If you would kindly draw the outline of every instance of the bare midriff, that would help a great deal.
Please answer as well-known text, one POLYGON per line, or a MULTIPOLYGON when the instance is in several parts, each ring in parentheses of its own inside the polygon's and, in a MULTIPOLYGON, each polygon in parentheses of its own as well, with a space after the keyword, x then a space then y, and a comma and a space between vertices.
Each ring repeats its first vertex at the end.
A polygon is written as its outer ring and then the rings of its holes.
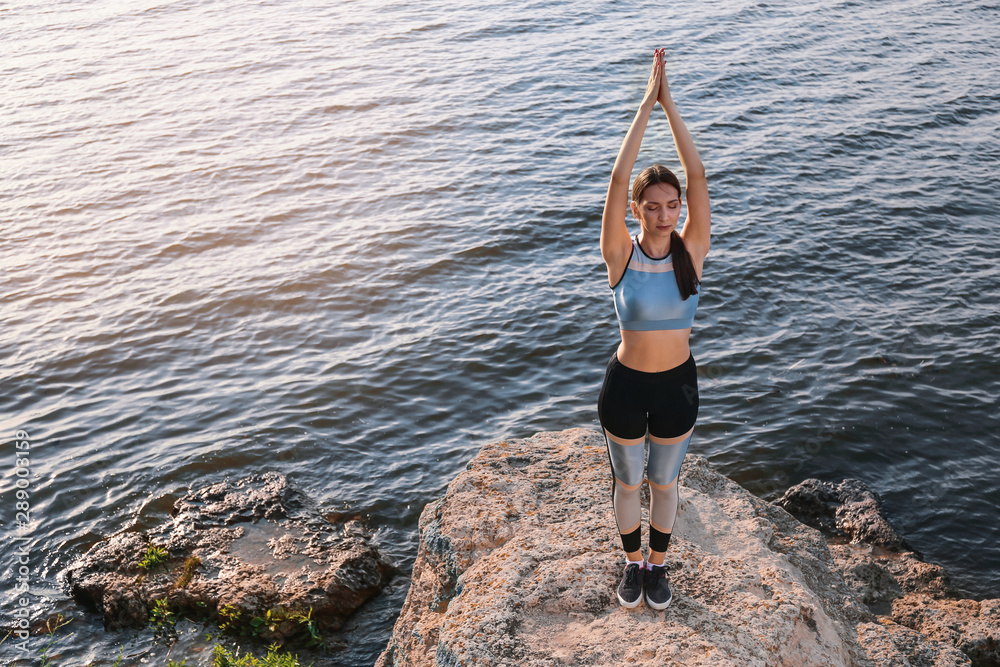
POLYGON ((618 361, 627 367, 644 372, 658 372, 674 368, 684 363, 690 355, 689 340, 691 329, 646 331, 621 330, 622 341, 617 350, 618 361))

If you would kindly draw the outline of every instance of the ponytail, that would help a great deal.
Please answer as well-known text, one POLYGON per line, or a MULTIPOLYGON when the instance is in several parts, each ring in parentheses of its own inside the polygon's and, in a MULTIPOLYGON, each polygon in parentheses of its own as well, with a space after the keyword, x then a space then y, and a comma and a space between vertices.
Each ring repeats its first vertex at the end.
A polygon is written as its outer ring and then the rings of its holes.
POLYGON ((693 263, 682 238, 675 229, 671 234, 671 249, 673 268, 679 290, 683 300, 698 292, 699 281, 693 263))

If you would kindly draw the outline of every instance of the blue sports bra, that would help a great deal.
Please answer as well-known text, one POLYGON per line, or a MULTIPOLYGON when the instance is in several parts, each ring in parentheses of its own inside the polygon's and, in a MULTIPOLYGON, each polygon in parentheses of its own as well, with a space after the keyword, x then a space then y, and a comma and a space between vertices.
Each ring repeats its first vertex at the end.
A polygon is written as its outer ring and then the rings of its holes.
POLYGON ((650 258, 642 249, 636 236, 632 238, 633 245, 626 269, 616 285, 612 287, 616 310, 621 330, 643 330, 641 331, 684 329, 692 327, 699 300, 698 292, 682 301, 672 263, 672 253, 661 259, 650 258))

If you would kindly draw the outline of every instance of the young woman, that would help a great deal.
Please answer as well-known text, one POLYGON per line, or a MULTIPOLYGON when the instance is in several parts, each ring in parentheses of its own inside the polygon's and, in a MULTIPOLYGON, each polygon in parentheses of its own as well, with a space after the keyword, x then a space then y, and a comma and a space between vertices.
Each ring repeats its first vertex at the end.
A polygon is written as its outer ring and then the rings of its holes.
POLYGON ((621 146, 613 171, 604 209, 600 243, 617 312, 622 339, 608 366, 597 406, 612 468, 612 498, 615 518, 626 556, 626 567, 616 593, 623 607, 634 608, 644 596, 648 606, 664 610, 672 600, 664 563, 678 504, 677 480, 699 410, 696 366, 688 342, 697 305, 703 264, 710 246, 710 204, 704 167, 671 95, 665 74, 663 49, 657 49, 644 98, 621 146), (682 207, 680 183, 675 175, 662 165, 649 166, 638 175, 629 193, 629 181, 650 113, 658 101, 666 114, 686 180, 687 216, 680 234, 676 229, 682 207), (640 487, 647 479, 650 493, 649 557, 644 561, 641 550, 640 487), (641 229, 631 238, 625 222, 628 207, 641 229))

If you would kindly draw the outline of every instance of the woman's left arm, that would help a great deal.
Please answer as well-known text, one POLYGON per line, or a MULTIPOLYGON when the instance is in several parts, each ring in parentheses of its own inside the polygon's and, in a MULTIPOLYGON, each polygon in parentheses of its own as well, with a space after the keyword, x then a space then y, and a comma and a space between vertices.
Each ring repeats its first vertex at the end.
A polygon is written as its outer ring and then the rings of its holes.
POLYGON ((705 169, 691 136, 670 94, 664 67, 658 97, 658 101, 666 114, 682 168, 685 174, 688 214, 681 235, 687 248, 699 266, 708 253, 710 245, 710 204, 705 169))

